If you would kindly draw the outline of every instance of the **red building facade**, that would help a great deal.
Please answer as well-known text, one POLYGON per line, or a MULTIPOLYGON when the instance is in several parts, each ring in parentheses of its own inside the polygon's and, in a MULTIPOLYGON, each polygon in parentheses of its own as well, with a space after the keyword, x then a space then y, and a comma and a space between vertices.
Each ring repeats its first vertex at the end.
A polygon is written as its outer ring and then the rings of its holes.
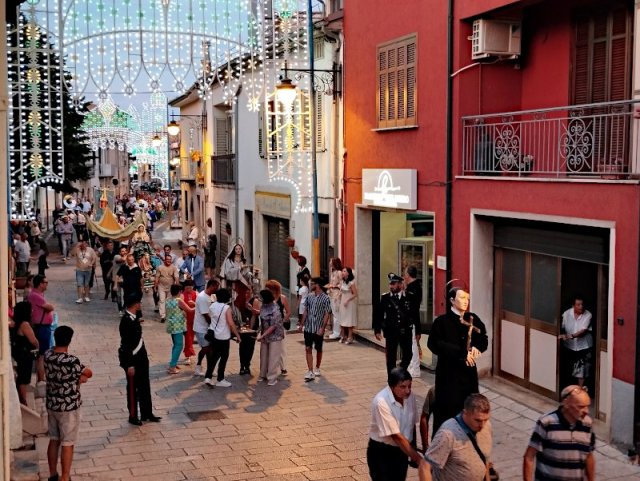
MULTIPOLYGON (((463 279, 471 289, 472 308, 488 325, 493 345, 483 360, 482 370, 553 399, 572 378, 558 336, 562 332, 560 319, 575 295, 583 296, 587 309, 592 313, 593 369, 587 383, 593 398, 593 412, 604 435, 626 443, 639 439, 630 420, 640 421, 636 406, 637 354, 638 258, 640 205, 637 109, 632 93, 640 91, 632 69, 637 48, 634 34, 637 14, 633 1, 537 1, 457 0, 450 2, 403 1, 390 8, 383 2, 349 1, 345 6, 345 202, 344 255, 346 263, 357 268, 360 290, 359 327, 367 328, 380 293, 386 290, 385 274, 410 264, 419 265, 425 291, 424 322, 445 311, 444 287, 449 278, 463 279), (367 192, 389 193, 389 183, 370 186, 384 168, 395 176, 397 168, 415 172, 417 180, 406 193, 416 202, 408 208, 367 192), (448 22, 448 7, 452 7, 452 23, 448 22)), ((406 187, 394 185, 398 193, 406 187)))

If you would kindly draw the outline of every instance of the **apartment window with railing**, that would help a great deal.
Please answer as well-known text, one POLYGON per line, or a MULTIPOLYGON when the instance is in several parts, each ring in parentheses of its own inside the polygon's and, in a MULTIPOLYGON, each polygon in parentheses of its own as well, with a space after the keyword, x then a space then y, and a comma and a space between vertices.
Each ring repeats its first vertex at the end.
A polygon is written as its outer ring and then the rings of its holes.
POLYGON ((412 34, 405 37, 381 44, 377 48, 377 103, 376 107, 378 128, 412 127, 417 125, 417 34, 412 34))

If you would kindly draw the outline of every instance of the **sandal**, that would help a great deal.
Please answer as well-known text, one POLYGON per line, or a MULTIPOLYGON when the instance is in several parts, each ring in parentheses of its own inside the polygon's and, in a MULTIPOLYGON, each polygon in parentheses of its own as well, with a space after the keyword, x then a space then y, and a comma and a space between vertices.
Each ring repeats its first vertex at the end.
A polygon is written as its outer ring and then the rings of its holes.
POLYGON ((350 338, 346 340, 346 344, 353 344, 354 342, 353 338, 350 338))
POLYGON ((179 370, 175 368, 171 368, 167 370, 167 373, 171 375, 178 374, 179 372, 179 370))

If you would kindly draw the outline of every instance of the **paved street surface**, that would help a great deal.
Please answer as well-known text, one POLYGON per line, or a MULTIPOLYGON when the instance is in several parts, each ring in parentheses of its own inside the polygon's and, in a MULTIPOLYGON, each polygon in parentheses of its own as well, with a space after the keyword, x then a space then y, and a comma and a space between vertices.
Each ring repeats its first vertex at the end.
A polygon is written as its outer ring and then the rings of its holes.
MULTIPOLYGON (((306 369, 301 335, 293 334, 286 338, 289 374, 272 387, 256 382, 256 377, 239 376, 237 347, 233 343, 227 378, 234 386, 228 389, 204 387, 201 377, 193 377, 193 366, 183 366, 181 374, 171 376, 165 373, 170 353, 170 337, 154 318, 150 295, 145 300, 144 340, 150 355, 152 388, 155 412, 163 418, 161 423, 134 427, 127 423, 124 374, 117 361, 119 317, 114 303, 102 300, 103 286, 99 282, 90 304, 75 305, 74 267, 61 263, 57 254, 51 254, 47 298, 55 304, 62 324, 69 324, 77 331, 70 350, 94 370, 94 378, 83 386, 83 422, 73 464, 72 477, 73 481, 104 480, 209 480, 224 481, 257 479, 302 481, 311 480, 368 480, 366 450, 371 398, 386 384, 383 352, 361 343, 350 345, 326 343, 322 377, 308 384, 302 381, 306 369)), ((491 400, 494 435, 494 461, 504 481, 520 479, 521 459, 534 421, 540 413, 488 389, 485 393, 491 400)), ((598 442, 597 462, 598 480, 640 480, 640 468, 630 464, 625 456, 613 447, 598 442)), ((421 406, 428 388, 433 382, 432 375, 423 371, 422 378, 413 382, 421 406)), ((257 375, 259 357, 257 349, 251 371, 257 375)), ((44 480, 49 472, 43 462, 40 471, 44 480)), ((410 470, 409 479, 417 479, 415 470, 410 470)))

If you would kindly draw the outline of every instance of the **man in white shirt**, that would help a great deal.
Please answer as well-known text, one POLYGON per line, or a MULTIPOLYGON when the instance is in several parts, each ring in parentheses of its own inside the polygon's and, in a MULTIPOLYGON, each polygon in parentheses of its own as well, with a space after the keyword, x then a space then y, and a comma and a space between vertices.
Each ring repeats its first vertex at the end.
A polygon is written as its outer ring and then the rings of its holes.
POLYGON ((367 450, 367 460, 371 481, 398 481, 406 479, 407 472, 410 458, 412 462, 418 464, 425 461, 412 444, 415 440, 416 426, 419 416, 416 400, 411 391, 412 377, 404 368, 398 367, 391 370, 388 377, 388 385, 374 397, 371 408, 372 418, 369 433, 369 442, 367 450))
POLYGON ((209 327, 211 320, 209 310, 210 305, 214 302, 214 293, 219 289, 220 285, 216 279, 212 279, 208 281, 205 289, 197 295, 196 300, 194 322, 193 330, 198 343, 201 347, 197 357, 197 362, 194 373, 199 376, 205 375, 202 369, 202 360, 206 355, 210 348, 210 343, 205 339, 205 335, 209 327))
POLYGON ((27 240, 28 238, 27 234, 24 233, 19 236, 15 236, 14 245, 14 250, 17 266, 16 277, 22 277, 28 274, 31 251, 31 248, 27 240))
POLYGON ((583 387, 585 378, 589 377, 592 363, 592 354, 593 338, 591 332, 591 324, 592 316, 590 312, 584 308, 584 301, 581 296, 574 296, 573 301, 573 306, 562 314, 562 327, 563 333, 558 336, 563 343, 565 358, 570 363, 571 375, 579 386, 583 387))

